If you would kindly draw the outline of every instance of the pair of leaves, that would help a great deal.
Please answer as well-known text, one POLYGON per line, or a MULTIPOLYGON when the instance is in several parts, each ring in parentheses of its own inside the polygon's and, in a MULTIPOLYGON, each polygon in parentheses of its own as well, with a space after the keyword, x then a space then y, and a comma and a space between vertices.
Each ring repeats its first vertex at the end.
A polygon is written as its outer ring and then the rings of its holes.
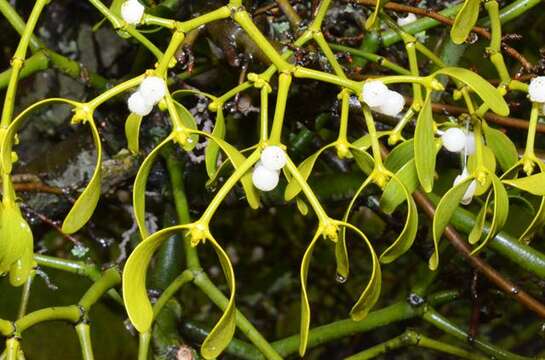
POLYGON ((451 29, 450 35, 452 40, 455 44, 462 44, 467 38, 472 29, 475 25, 478 19, 479 13, 480 4, 481 0, 465 0, 465 1, 461 9, 458 13, 456 17, 453 25, 451 29))
MULTIPOLYGON (((472 254, 478 253, 496 234, 506 223, 509 209, 509 199, 506 190, 497 176, 493 174, 489 174, 491 180, 493 191, 493 212, 491 224, 486 235, 479 246, 472 251, 472 254)), ((490 193, 478 214, 473 228, 469 235, 469 243, 473 245, 481 240, 483 232, 490 200, 492 196, 492 193, 490 193)))
MULTIPOLYGON (((351 224, 344 222, 336 222, 336 225, 349 228, 357 234, 364 242, 368 248, 372 259, 372 272, 369 280, 365 288, 357 301, 350 311, 351 318, 355 321, 363 320, 378 300, 381 290, 381 271, 379 261, 370 242, 362 232, 351 224)), ((308 271, 313 250, 321 234, 319 230, 314 236, 303 257, 300 271, 301 291, 301 315, 299 352, 301 356, 304 356, 307 347, 310 322, 310 307, 308 297, 307 286, 308 271)))
MULTIPOLYGON (((123 272, 123 298, 130 320, 139 332, 145 332, 150 329, 153 319, 153 310, 146 289, 146 275, 149 264, 154 253, 163 242, 174 234, 190 229, 192 225, 178 225, 158 231, 141 242, 129 256, 123 272)), ((226 253, 212 237, 206 239, 212 244, 219 260, 231 292, 228 303, 221 318, 204 341, 201 348, 201 354, 206 359, 217 358, 230 342, 234 334, 236 325, 235 291, 235 285, 234 272, 230 261, 226 253)))
POLYGON ((28 224, 21 214, 18 206, 14 203, 6 202, 2 207, 0 223, 0 274, 5 273, 9 271, 9 279, 12 286, 20 286, 24 284, 30 275, 34 264, 33 257, 33 237, 32 232, 28 224))

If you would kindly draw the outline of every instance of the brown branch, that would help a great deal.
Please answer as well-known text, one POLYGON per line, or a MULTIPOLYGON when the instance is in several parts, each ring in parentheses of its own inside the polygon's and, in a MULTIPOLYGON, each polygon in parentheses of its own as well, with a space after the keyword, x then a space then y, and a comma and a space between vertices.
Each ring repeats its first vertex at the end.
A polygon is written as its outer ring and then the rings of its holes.
MULTIPOLYGON (((387 2, 384 6, 385 9, 392 10, 398 12, 410 13, 431 18, 446 25, 453 26, 454 20, 431 10, 414 7, 393 2, 387 2)), ((510 56, 519 62, 520 62, 527 72, 533 72, 533 65, 521 54, 515 49, 511 47, 504 42, 502 42, 502 49, 510 56)), ((473 27, 472 31, 487 39, 492 38, 490 33, 486 28, 475 26, 477 27, 473 27)), ((364 5, 375 6, 376 4, 376 0, 356 0, 357 3, 364 5)))
MULTIPOLYGON (((530 310, 534 312, 542 318, 545 318, 545 306, 529 294, 507 279, 486 262, 479 257, 470 255, 472 250, 470 246, 456 230, 450 224, 445 230, 445 235, 455 249, 465 257, 472 266, 505 293, 530 310)), ((417 191, 412 195, 416 202, 424 211, 430 219, 433 219, 435 212, 435 208, 431 201, 421 192, 417 191)))
MULTIPOLYGON (((483 116, 487 121, 495 124, 509 128, 514 128, 527 130, 529 126, 529 122, 523 119, 517 118, 500 116, 490 112, 488 112, 483 116)), ((468 112, 466 108, 461 107, 453 105, 444 104, 440 103, 432 103, 432 111, 438 113, 446 113, 454 115, 459 115, 468 112)), ((541 124, 537 124, 536 131, 540 133, 545 133, 545 125, 541 124)), ((413 99, 410 97, 405 97, 408 104, 412 104, 413 99)))
POLYGON ((14 189, 18 192, 38 192, 55 194, 59 195, 63 195, 66 193, 62 189, 54 187, 41 183, 14 183, 14 189))

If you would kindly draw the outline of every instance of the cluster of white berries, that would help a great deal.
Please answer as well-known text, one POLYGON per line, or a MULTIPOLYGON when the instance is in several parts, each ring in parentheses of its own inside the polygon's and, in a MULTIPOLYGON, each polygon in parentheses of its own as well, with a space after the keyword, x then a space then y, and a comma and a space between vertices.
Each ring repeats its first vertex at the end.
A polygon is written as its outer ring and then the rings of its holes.
POLYGON ((388 89, 388 88, 384 83, 378 80, 372 80, 364 83, 362 90, 362 99, 372 110, 388 116, 396 116, 402 111, 406 101, 400 93, 388 89))
POLYGON ((122 4, 121 9, 121 15, 124 20, 129 24, 134 25, 139 24, 143 16, 145 8, 138 0, 127 0, 122 4))
POLYGON ((473 132, 465 132, 461 129, 456 127, 452 127, 441 133, 442 144, 445 149, 451 152, 459 153, 464 151, 464 154, 469 155, 473 154, 475 151, 475 137, 473 132))
MULTIPOLYGON (((477 188, 477 184, 476 180, 472 180, 466 190, 460 202, 461 204, 466 205, 470 204, 475 193, 477 188)), ((454 187, 455 186, 459 184, 469 176, 469 173, 467 167, 464 167, 462 174, 458 175, 455 179, 453 183, 454 187)))
POLYGON ((286 154, 283 149, 277 146, 267 146, 261 153, 260 161, 255 165, 252 176, 253 183, 256 188, 262 191, 271 191, 276 187, 279 181, 279 175, 280 171, 285 165, 287 161, 286 154))
POLYGON ((140 116, 147 116, 152 110, 154 105, 158 103, 165 95, 166 91, 166 85, 164 80, 155 76, 151 76, 145 78, 141 83, 137 91, 130 96, 128 100, 128 107, 130 111, 140 116))

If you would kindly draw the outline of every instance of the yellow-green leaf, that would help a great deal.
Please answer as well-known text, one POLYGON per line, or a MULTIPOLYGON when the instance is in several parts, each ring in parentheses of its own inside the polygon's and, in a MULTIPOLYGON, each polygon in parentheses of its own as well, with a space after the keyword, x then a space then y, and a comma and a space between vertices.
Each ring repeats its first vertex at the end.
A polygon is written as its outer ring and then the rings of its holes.
MULTIPOLYGON (((306 159, 298 166, 298 170, 304 180, 307 180, 311 173, 316 161, 322 152, 331 147, 335 145, 335 142, 325 146, 320 149, 315 153, 306 159)), ((301 190, 299 183, 292 177, 288 183, 284 193, 284 197, 286 201, 292 200, 301 190)))
POLYGON ((483 131, 486 141, 487 145, 493 152, 498 161, 501 168, 505 171, 509 170, 518 160, 518 153, 516 147, 509 137, 502 132, 496 129, 492 128, 488 126, 483 126, 483 131))
POLYGON ((445 67, 434 73, 434 75, 441 74, 447 75, 462 82, 468 86, 479 95, 479 96, 490 108, 493 111, 499 115, 503 116, 507 116, 510 110, 508 105, 499 91, 486 80, 474 72, 465 68, 453 67, 445 67))
POLYGON ((450 35, 452 40, 455 44, 462 44, 466 39, 478 20, 480 4, 480 0, 465 0, 464 4, 458 13, 456 17, 453 25, 451 29, 450 35))
POLYGON ((433 122, 431 103, 431 93, 429 93, 419 114, 417 120, 414 138, 414 155, 416 168, 419 181, 424 191, 428 192, 432 191, 434 179, 436 158, 435 153, 433 122))
POLYGON ((372 29, 375 25, 376 21, 377 21, 379 12, 381 11, 383 6, 384 6, 385 0, 377 0, 375 6, 373 13, 371 14, 367 20, 366 19, 365 26, 366 30, 368 30, 372 29))
POLYGON ((153 310, 146 289, 146 280, 147 270, 151 259, 154 253, 163 242, 172 235, 188 228, 188 225, 178 225, 161 230, 144 239, 134 250, 129 257, 124 267, 122 284, 123 290, 123 297, 128 316, 135 328, 140 332, 144 332, 150 329, 153 319, 153 310))
POLYGON ((419 183, 414 160, 413 158, 398 170, 395 175, 399 181, 392 179, 387 183, 383 191, 380 201, 380 207, 386 214, 390 214, 406 199, 405 190, 412 194, 417 188, 419 183))
POLYGON ((351 318, 355 321, 362 321, 378 300, 381 290, 381 270, 379 260, 376 255, 373 246, 364 234, 359 229, 348 223, 343 223, 343 225, 349 228, 356 233, 367 246, 371 256, 372 262, 372 271, 368 283, 357 301, 350 311, 351 318))
POLYGON ((308 270, 313 251, 320 234, 321 233, 317 232, 306 250, 302 260, 300 272, 301 290, 301 313, 300 334, 299 353, 302 357, 305 354, 308 341, 308 335, 310 323, 310 307, 307 292, 307 286, 308 270))
POLYGON ((235 286, 234 272, 230 261, 226 253, 213 238, 209 238, 208 240, 214 247, 230 289, 230 295, 228 303, 221 318, 211 331, 204 341, 201 347, 201 354, 206 359, 214 359, 219 356, 231 341, 236 328, 235 286))
MULTIPOLYGON (((483 146, 483 159, 482 157, 484 167, 488 170, 489 173, 494 174, 496 170, 496 158, 493 151, 489 148, 487 146, 483 146)), ((479 181, 477 184, 476 190, 474 195, 479 196, 487 192, 490 187, 492 183, 492 178, 489 176, 487 176, 485 182, 481 184, 479 181)), ((477 170, 477 157, 476 152, 468 157, 467 166, 469 173, 472 173, 477 170)))
MULTIPOLYGON (((361 151, 365 151, 371 147, 371 138, 370 134, 366 134, 351 143, 351 146, 361 151)), ((389 131, 377 131, 377 138, 379 138, 388 134, 389 134, 389 131)))
POLYGON ((489 194, 485 202, 481 207, 480 211, 475 219, 475 223, 468 237, 468 242, 473 245, 478 242, 481 237, 484 230, 484 226, 486 221, 486 216, 487 214, 489 201, 491 197, 491 194, 489 194))
POLYGON ((429 268, 432 270, 436 270, 439 263, 439 256, 438 249, 439 241, 446 227, 447 227, 454 212, 459 205, 466 191, 470 184, 474 179, 473 177, 468 177, 465 179, 445 193, 445 194, 438 203, 433 220, 433 230, 434 252, 429 261, 429 268))
POLYGON ((545 173, 541 172, 540 173, 533 175, 520 178, 516 179, 511 179, 503 180, 503 183, 508 185, 519 189, 537 196, 545 196, 545 173))
POLYGON ((299 211, 303 216, 305 216, 307 215, 309 210, 308 207, 308 206, 304 200, 299 197, 297 197, 296 200, 296 204, 299 211))
POLYGON ((365 151, 360 151, 359 149, 353 148, 351 146, 351 153, 359 168, 366 174, 370 174, 374 168, 375 164, 373 157, 370 154, 365 151))
POLYGON ((149 153, 142 163, 137 173, 133 187, 133 205, 136 222, 142 239, 146 238, 150 235, 145 224, 145 213, 146 191, 146 185, 149 174, 156 158, 162 148, 172 140, 172 134, 166 138, 149 153))
POLYGON ((62 231, 67 234, 75 233, 85 225, 91 217, 98 203, 101 192, 101 170, 102 148, 99 133, 93 120, 90 119, 86 122, 89 124, 92 134, 96 149, 97 157, 96 166, 92 177, 84 190, 79 196, 72 208, 64 220, 62 227, 62 231))
POLYGON ((398 171, 414 157, 414 143, 413 139, 411 139, 401 143, 394 148, 388 155, 384 161, 384 166, 394 173, 398 171))
POLYGON ((32 269, 33 263, 33 236, 30 228, 27 222, 22 216, 18 206, 14 203, 6 202, 3 206, 0 225, 0 241, 2 245, 0 248, 0 274, 10 271, 10 283, 14 286, 19 286, 25 283, 32 269))
MULTIPOLYGON (((183 125, 187 128, 191 130, 198 130, 193 115, 182 105, 178 102, 174 101, 175 106, 183 125)), ((184 145, 182 146, 184 150, 188 152, 192 151, 195 147, 198 141, 198 135, 194 133, 189 136, 189 137, 184 145)))
MULTIPOLYGON (((229 158, 235 169, 238 169, 247 159, 243 154, 234 147, 222 139, 214 137, 213 135, 208 134, 206 136, 216 142, 218 145, 227 156, 229 158)), ((257 209, 260 205, 260 199, 259 194, 256 189, 253 185, 252 178, 252 174, 249 170, 240 180, 248 203, 252 209, 257 209)))
POLYGON ((494 174, 490 174, 492 181, 494 195, 493 216, 490 228, 485 238, 478 247, 473 250, 471 254, 475 254, 479 252, 488 242, 492 238, 496 235, 498 231, 502 229, 505 224, 507 220, 509 208, 509 201, 507 192, 498 177, 494 174))
MULTIPOLYGON (((205 163, 208 176, 211 178, 216 174, 217 168, 217 164, 219 152, 219 148, 218 144, 212 141, 209 141, 206 148, 205 153, 205 163)), ((212 134, 214 137, 223 139, 225 135, 225 122, 222 108, 219 107, 216 115, 216 119, 214 128, 212 134)))
POLYGON ((139 149, 139 134, 142 118, 143 117, 134 113, 131 113, 127 118, 125 124, 125 134, 127 141, 127 146, 130 151, 134 153, 138 153, 139 149))
MULTIPOLYGON (((416 236, 418 225, 418 213, 415 202, 409 190, 399 178, 394 174, 390 182, 395 181, 402 190, 406 201, 407 201, 407 213, 404 228, 398 237, 380 256, 381 263, 391 263, 411 248, 416 236)), ((415 175, 413 179, 417 179, 415 175)))

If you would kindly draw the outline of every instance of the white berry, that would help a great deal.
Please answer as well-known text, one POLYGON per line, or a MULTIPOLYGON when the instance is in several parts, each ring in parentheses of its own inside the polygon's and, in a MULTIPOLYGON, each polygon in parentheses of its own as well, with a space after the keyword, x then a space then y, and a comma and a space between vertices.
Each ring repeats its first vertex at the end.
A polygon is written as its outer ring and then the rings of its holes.
POLYGON ((409 24, 417 20, 416 14, 410 13, 405 17, 401 17, 397 19, 397 24, 400 26, 404 26, 409 24))
POLYGON ((476 147, 475 140, 475 136, 473 132, 469 132, 466 136, 465 151, 467 155, 471 155, 475 153, 476 147))
POLYGON ((145 78, 140 84, 139 91, 146 100, 148 102, 154 104, 158 103, 166 94, 166 86, 165 82, 162 78, 154 76, 150 76, 145 78))
POLYGON ((265 192, 273 190, 278 184, 279 180, 279 172, 277 171, 268 169, 259 162, 254 168, 252 176, 252 180, 255 187, 260 190, 265 192))
POLYGON ((128 107, 130 111, 138 115, 142 116, 146 116, 151 112, 153 108, 153 104, 147 102, 140 92, 141 91, 137 91, 130 96, 128 100, 128 107))
MULTIPOLYGON (((476 180, 472 180, 468 186, 460 202, 460 203, 464 205, 469 205, 467 204, 471 203, 473 197, 476 191, 477 185, 477 184, 476 180)), ((455 179, 453 185, 455 186, 459 184, 469 176, 469 173, 466 166, 466 168, 464 168, 462 174, 458 175, 455 179)))
POLYGON ((448 151, 457 153, 462 151, 466 145, 466 135, 462 129, 455 127, 453 127, 446 130, 441 136, 442 140, 442 144, 448 151))
POLYGON ((127 0, 122 4, 121 9, 121 15, 124 20, 129 24, 134 25, 139 24, 144 13, 145 7, 137 0, 127 0))
POLYGON ((285 165, 287 161, 286 155, 283 149, 277 146, 268 146, 262 151, 260 159, 262 165, 268 169, 277 171, 282 169, 285 165))
POLYGON ((371 107, 377 107, 383 104, 386 100, 387 94, 389 90, 385 84, 378 80, 372 80, 364 83, 362 90, 362 98, 365 103, 371 107))
POLYGON ((392 117, 397 115, 402 111, 405 104, 405 100, 403 96, 399 93, 394 91, 388 90, 385 99, 384 103, 377 107, 376 110, 381 113, 388 116, 392 116, 392 117))
POLYGON ((536 77, 531 80, 529 85, 528 90, 530 100, 534 102, 538 102, 542 103, 545 102, 545 76, 538 76, 540 77, 536 77))

